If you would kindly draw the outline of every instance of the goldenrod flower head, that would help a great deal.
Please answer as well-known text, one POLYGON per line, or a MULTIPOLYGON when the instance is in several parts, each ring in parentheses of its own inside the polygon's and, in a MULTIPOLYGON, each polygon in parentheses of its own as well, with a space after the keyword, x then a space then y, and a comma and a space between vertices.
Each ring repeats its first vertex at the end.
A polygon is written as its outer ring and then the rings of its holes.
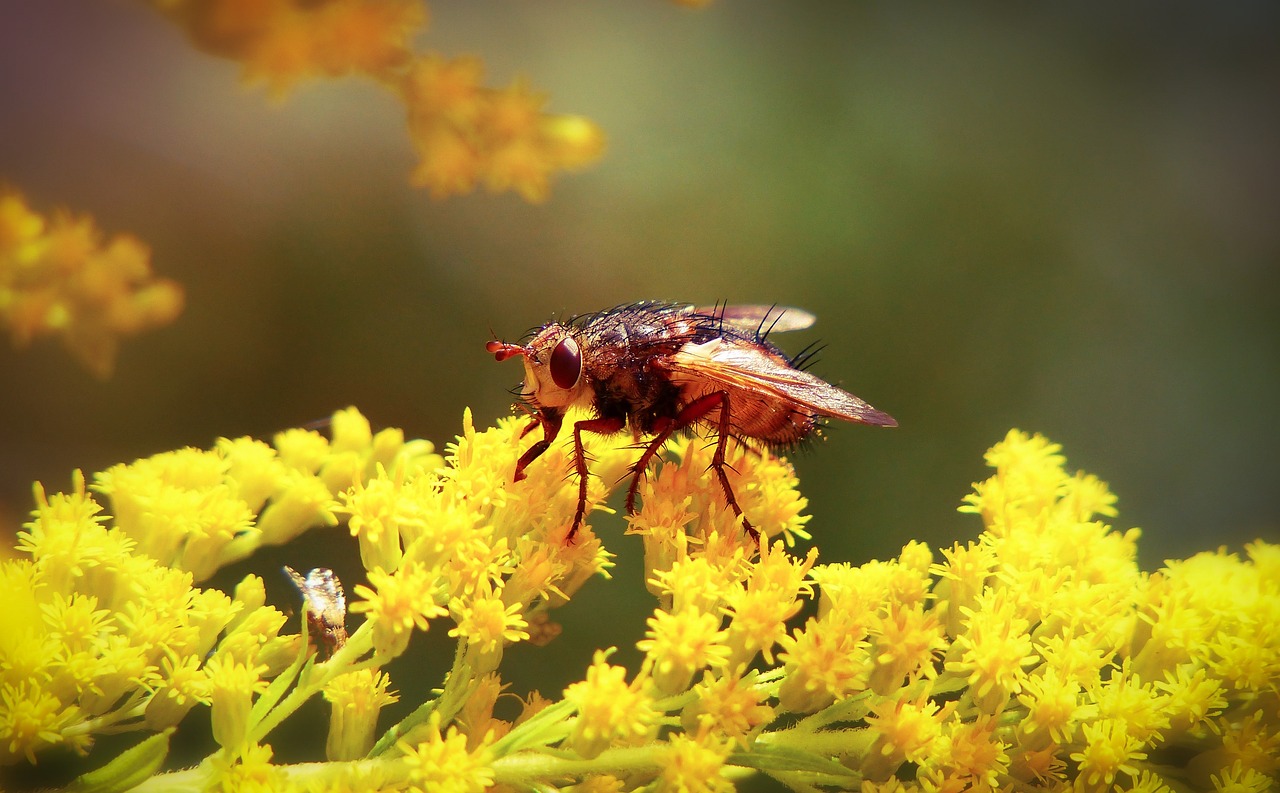
POLYGON ((997 735, 996 717, 989 715, 982 715, 972 722, 966 722, 955 719, 948 720, 943 735, 934 743, 930 758, 923 765, 922 771, 927 780, 945 780, 945 784, 956 790, 998 790, 1010 764, 1010 759, 1007 753, 1008 744, 997 735))
POLYGON ((239 752, 243 748, 249 725, 249 717, 254 695, 265 690, 267 683, 261 676, 268 670, 262 666, 250 666, 231 658, 214 657, 205 664, 205 671, 208 677, 214 738, 220 746, 232 752, 239 752))
POLYGON ((452 727, 442 734, 438 716, 433 716, 424 737, 413 745, 403 740, 398 744, 404 755, 403 762, 407 768, 411 791, 426 793, 475 793, 493 785, 493 771, 486 761, 483 752, 470 752, 467 747, 467 737, 452 727))
POLYGON ((638 741, 648 736, 657 715, 652 709, 650 698, 635 684, 627 685, 625 668, 608 664, 607 658, 611 651, 597 650, 584 680, 569 686, 564 692, 564 698, 575 706, 577 715, 567 742, 568 746, 584 758, 594 758, 611 745, 638 741))
POLYGON ((1189 663, 1178 666, 1175 672, 1166 672, 1166 680, 1153 682, 1154 688, 1166 695, 1164 711, 1168 714, 1170 725, 1167 737, 1174 740, 1180 734, 1198 729, 1227 706, 1226 692, 1221 680, 1209 677, 1208 669, 1189 663))
POLYGON ((1081 720, 1081 716, 1090 710, 1081 705, 1081 686, 1077 680, 1063 677, 1057 668, 1047 664, 1036 674, 1027 676, 1023 682, 1023 691, 1017 694, 1017 699, 1027 710, 1027 716, 1021 727, 1023 744, 1031 748, 1040 748, 1048 742, 1063 744, 1070 743, 1081 720))
POLYGON ((931 677, 936 674, 933 662, 936 656, 946 649, 941 627, 934 613, 925 611, 922 602, 908 605, 892 603, 883 610, 872 613, 868 629, 872 644, 872 658, 874 666, 869 683, 870 688, 880 694, 887 696, 903 684, 904 679, 912 679, 919 675, 931 677))
POLYGON ((1145 759, 1148 754, 1140 749, 1144 742, 1129 733, 1126 720, 1111 718, 1081 725, 1083 736, 1083 748, 1069 756, 1079 765, 1080 782, 1088 789, 1104 789, 1112 784, 1120 773, 1131 777, 1139 773, 1136 763, 1145 759))
POLYGON ((816 561, 816 550, 811 551, 805 559, 796 559, 783 552, 781 541, 771 547, 762 543, 760 559, 744 573, 747 579, 727 592, 723 611, 731 617, 726 642, 730 650, 729 666, 747 665, 757 653, 762 653, 767 662, 773 663, 773 649, 786 635, 786 622, 797 613, 803 605, 802 596, 812 594, 811 584, 804 578, 816 561))
POLYGON ((931 572, 940 578, 933 589, 944 618, 944 625, 948 636, 953 638, 961 634, 964 616, 961 610, 972 607, 992 576, 996 563, 996 552, 992 545, 972 541, 963 546, 957 543, 949 549, 942 549, 943 562, 932 567, 931 572))
POLYGON ((0 763, 10 764, 20 757, 35 765, 37 750, 64 742, 63 731, 67 726, 80 720, 80 714, 75 706, 65 707, 58 698, 34 681, 29 683, 24 681, 16 684, 5 683, 0 688, 0 763))
POLYGON ((340 505, 335 511, 346 516, 351 535, 358 538, 362 562, 367 570, 379 569, 395 572, 400 565, 402 552, 402 533, 409 531, 411 526, 421 528, 421 520, 407 499, 403 498, 404 484, 403 472, 388 477, 380 466, 377 474, 367 482, 359 482, 340 496, 340 505))
POLYGON ((529 639, 528 624, 523 615, 524 606, 519 603, 505 605, 500 592, 485 591, 467 600, 456 598, 450 605, 457 626, 449 631, 450 636, 463 639, 467 642, 468 656, 473 662, 473 669, 476 674, 483 674, 495 668, 500 660, 503 647, 507 644, 529 639))
POLYGON ((365 756, 373 746, 379 714, 382 708, 399 700, 397 693, 388 690, 390 681, 386 674, 374 669, 361 669, 334 678, 324 688, 324 698, 331 703, 329 731, 326 746, 326 757, 330 760, 354 760, 365 756))
POLYGON ((866 687, 872 666, 867 637, 866 616, 841 609, 832 611, 823 617, 810 619, 803 628, 780 638, 782 649, 780 659, 788 672, 779 691, 779 704, 783 710, 805 713, 813 712, 866 687))
POLYGON ((1271 775, 1280 770, 1280 730, 1277 726, 1274 707, 1261 708, 1251 703, 1244 707, 1244 715, 1227 713, 1220 716, 1211 724, 1212 732, 1222 737, 1221 749, 1207 751, 1197 759, 1199 763, 1192 763, 1193 767, 1218 763, 1227 771, 1227 765, 1241 764, 1243 768, 1255 770, 1271 775))
POLYGON ((1214 790, 1218 793, 1264 793, 1275 790, 1276 779, 1256 769, 1248 767, 1241 761, 1236 761, 1231 766, 1212 776, 1211 780, 1214 790))
POLYGON ((723 667, 729 658, 730 648, 724 643, 727 635, 720 627, 722 619, 719 615, 689 609, 676 612, 669 612, 659 609, 647 622, 646 638, 637 643, 637 648, 646 654, 655 687, 662 695, 672 695, 688 689, 696 672, 708 667, 715 669, 723 667))
POLYGON ((875 743, 869 754, 882 756, 875 761, 879 766, 885 759, 890 762, 879 767, 891 769, 903 761, 919 764, 925 762, 930 756, 934 742, 942 736, 944 723, 951 715, 953 708, 949 706, 945 708, 923 696, 911 698, 901 694, 898 698, 884 700, 873 706, 874 715, 867 716, 866 720, 870 730, 876 735, 875 743))
POLYGON ((326 437, 315 430, 299 428, 292 428, 276 433, 273 437, 272 444, 276 451, 281 462, 286 466, 308 474, 316 474, 332 455, 330 443, 326 437))
POLYGON ((988 590, 980 595, 975 608, 960 608, 965 620, 965 632, 954 640, 952 655, 956 657, 946 662, 946 669, 965 676, 976 705, 987 712, 998 713, 1009 695, 1018 693, 1025 678, 1025 668, 1040 659, 1033 651, 1027 620, 1016 614, 1014 604, 1008 601, 1005 590, 988 590))
POLYGON ((728 567, 716 564, 702 554, 679 559, 668 569, 655 569, 648 581, 648 589, 673 610, 693 609, 710 613, 717 609, 740 583, 746 562, 741 555, 728 567))
POLYGON ((685 735, 676 735, 670 740, 666 758, 658 779, 658 789, 675 793, 729 793, 735 789, 733 782, 721 775, 724 762, 733 747, 732 742, 708 736, 698 739, 685 735))
POLYGON ((271 764, 273 749, 268 745, 245 746, 242 751, 215 754, 210 758, 208 783, 205 789, 219 793, 273 793, 278 790, 287 793, 301 789, 291 783, 288 776, 281 772, 280 768, 271 764))
POLYGON ((392 574, 376 568, 367 575, 372 587, 357 584, 353 593, 364 600, 351 604, 350 611, 356 613, 365 612, 373 625, 373 643, 377 653, 393 657, 405 652, 413 627, 426 631, 430 620, 448 613, 435 599, 436 581, 429 570, 416 563, 408 563, 392 574))
POLYGON ((769 697, 765 689, 758 685, 758 674, 753 671, 744 675, 705 673, 702 680, 692 688, 695 697, 682 713, 682 721, 687 732, 698 734, 711 733, 733 739, 741 745, 747 745, 757 730, 775 719, 775 710, 765 702, 769 697))
POLYGON ((336 523, 334 500, 329 486, 319 477, 294 470, 289 470, 282 473, 276 480, 271 502, 264 507, 257 519, 257 528, 263 544, 276 545, 286 543, 311 528, 323 525, 332 525, 336 523))
POLYGON ((209 704, 210 700, 210 685, 207 670, 203 669, 198 656, 185 656, 176 661, 169 658, 162 659, 159 675, 164 682, 159 686, 146 707, 145 714, 147 726, 154 730, 161 730, 179 724, 197 703, 209 704))
MULTIPOLYGON (((463 789, 581 784, 586 788, 716 789, 758 767, 781 778, 834 786, 861 779, 865 791, 1039 789, 1266 789, 1280 770, 1280 727, 1275 706, 1280 600, 1280 549, 1260 541, 1239 555, 1221 549, 1142 574, 1135 562, 1136 531, 1115 531, 1096 517, 1114 515, 1113 498, 1097 478, 1064 472, 1060 450, 1043 439, 1014 432, 991 453, 997 470, 969 502, 986 522, 981 536, 938 554, 910 542, 894 560, 816 565, 816 550, 791 556, 783 538, 751 543, 707 469, 705 438, 673 440, 642 487, 642 511, 631 527, 645 539, 647 584, 659 602, 638 645, 645 658, 634 680, 603 651, 557 703, 530 692, 520 716, 510 723, 494 714, 505 686, 496 669, 508 641, 544 645, 560 631, 548 614, 608 565, 609 555, 588 525, 564 543, 577 501, 571 436, 552 445, 521 483, 511 482, 515 461, 529 445, 515 419, 478 431, 468 413, 446 460, 395 429, 373 433, 364 416, 349 409, 334 417, 332 442, 307 431, 282 432, 272 445, 224 438, 212 451, 180 450, 115 468, 95 479, 112 501, 109 519, 78 476, 69 494, 36 493, 37 508, 19 540, 26 559, 0 565, 0 728, 0 763, 33 762, 54 746, 85 753, 103 731, 167 728, 207 701, 221 749, 194 770, 167 773, 157 786, 361 789, 463 789), (256 575, 245 576, 230 596, 192 585, 196 575, 241 558, 263 544, 330 522, 339 495, 359 534, 376 535, 396 569, 374 567, 351 609, 367 618, 325 663, 313 662, 256 575), (449 612, 458 649, 441 688, 380 740, 373 740, 379 710, 394 699, 384 665, 418 629, 449 612), (333 709, 327 754, 352 762, 274 766, 262 739, 310 697, 323 692, 333 709), (247 529, 226 540, 218 528, 233 514, 247 515, 247 529)), ((759 497, 747 508, 784 525, 797 503, 791 471, 765 457, 734 457, 738 490, 759 497)), ((597 507, 636 460, 633 438, 587 435, 588 500, 597 507)), ((139 756, 159 765, 168 738, 163 732, 138 743, 139 756)))
POLYGON ((1125 665, 1121 669, 1115 670, 1107 680, 1095 682, 1090 689, 1098 716, 1103 719, 1114 719, 1125 723, 1127 733, 1143 743, 1160 739, 1170 723, 1167 697, 1159 692, 1156 687, 1146 684, 1125 665))

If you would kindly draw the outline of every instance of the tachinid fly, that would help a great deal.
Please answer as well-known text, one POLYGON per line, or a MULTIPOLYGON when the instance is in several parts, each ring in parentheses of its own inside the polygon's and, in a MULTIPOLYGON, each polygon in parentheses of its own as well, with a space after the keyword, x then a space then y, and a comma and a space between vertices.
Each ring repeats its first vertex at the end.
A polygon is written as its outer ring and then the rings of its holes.
POLYGON ((624 305, 541 327, 525 346, 492 340, 486 346, 499 362, 518 355, 524 361, 525 375, 522 398, 536 416, 525 432, 541 426, 544 434, 517 461, 514 481, 525 478, 525 469, 547 449, 560 430, 568 408, 586 408, 593 416, 573 423, 574 465, 580 482, 577 509, 567 540, 573 539, 586 513, 588 468, 581 433, 614 434, 628 427, 638 436, 651 437, 633 467, 626 502, 627 514, 633 514, 640 479, 664 442, 674 433, 700 423, 714 429, 716 441, 711 465, 730 505, 753 537, 759 536, 738 505, 724 468, 727 439, 781 448, 807 438, 826 417, 891 428, 897 421, 857 397, 799 368, 801 355, 792 360, 765 338, 771 333, 810 327, 816 317, 800 309, 753 305, 698 307, 689 304, 646 301, 624 305))

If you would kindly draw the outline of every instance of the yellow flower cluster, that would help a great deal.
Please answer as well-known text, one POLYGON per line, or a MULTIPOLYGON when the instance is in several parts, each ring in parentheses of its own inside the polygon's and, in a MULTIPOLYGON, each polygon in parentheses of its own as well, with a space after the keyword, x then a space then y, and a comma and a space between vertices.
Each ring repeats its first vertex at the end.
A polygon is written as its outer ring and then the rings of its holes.
POLYGON ((474 56, 451 59, 414 50, 413 41, 427 26, 427 12, 422 0, 264 0, 256 3, 239 0, 152 0, 153 4, 186 30, 197 48, 242 63, 247 81, 263 81, 281 98, 303 78, 366 75, 392 91, 405 105, 411 139, 420 159, 411 181, 430 190, 434 198, 472 191, 480 183, 495 192, 513 190, 532 203, 547 199, 550 176, 558 170, 581 168, 598 158, 603 150, 603 135, 596 125, 580 117, 545 113, 545 97, 530 90, 520 79, 501 90, 482 86, 483 64, 474 56))
MULTIPOLYGON (((529 442, 516 419, 479 432, 469 419, 443 459, 391 429, 375 436, 353 409, 335 415, 331 439, 299 429, 280 434, 271 446, 243 439, 177 460, 163 455, 97 477, 117 514, 111 526, 80 481, 72 494, 44 497, 21 543, 32 559, 4 566, 1 594, 17 605, 0 631, 0 760, 29 763, 59 743, 86 752, 95 731, 171 727, 196 703, 208 703, 218 749, 196 768, 157 774, 168 733, 162 731, 92 774, 158 789, 482 790, 489 787, 723 791, 750 774, 765 774, 793 789, 860 788, 864 791, 1069 790, 1271 790, 1280 770, 1280 546, 1253 542, 1246 560, 1220 549, 1144 574, 1135 565, 1136 530, 1116 532, 1098 518, 1114 516, 1114 498, 1095 476, 1067 474, 1057 445, 1014 431, 987 455, 996 473, 964 501, 986 526, 978 539, 937 552, 912 541, 892 560, 817 565, 817 550, 794 556, 786 548, 804 534, 803 502, 789 464, 767 453, 730 448, 731 484, 762 539, 754 544, 725 505, 703 438, 673 439, 646 480, 629 531, 640 538, 655 609, 637 646, 644 660, 630 672, 601 649, 557 701, 529 691, 512 719, 498 717, 503 649, 519 640, 544 645, 558 633, 548 616, 610 562, 588 523, 567 543, 578 487, 563 475, 574 454, 570 437, 552 445, 521 483, 511 482, 516 460, 529 442), (368 576, 352 589, 362 624, 322 662, 298 636, 278 636, 284 617, 263 604, 262 581, 250 575, 231 596, 192 588, 192 576, 334 518, 342 519, 356 539, 368 576), (453 667, 432 697, 378 738, 379 711, 396 698, 384 665, 440 618, 458 642, 453 667), (306 699, 322 693, 332 708, 326 763, 276 765, 263 739, 306 699), (163 585, 163 607, 141 609, 134 583, 152 594, 163 585), (151 535, 185 531, 178 543, 151 535)), ((631 438, 585 436, 593 461, 588 501, 597 508, 637 457, 631 438)))
POLYGON ((73 355, 98 376, 105 377, 112 372, 120 338, 172 322, 183 309, 183 291, 174 281, 152 277, 147 247, 134 237, 119 234, 106 243, 91 218, 60 211, 47 218, 33 211, 19 193, 0 187, 0 325, 7 327, 15 345, 23 347, 41 336, 58 335, 73 355))

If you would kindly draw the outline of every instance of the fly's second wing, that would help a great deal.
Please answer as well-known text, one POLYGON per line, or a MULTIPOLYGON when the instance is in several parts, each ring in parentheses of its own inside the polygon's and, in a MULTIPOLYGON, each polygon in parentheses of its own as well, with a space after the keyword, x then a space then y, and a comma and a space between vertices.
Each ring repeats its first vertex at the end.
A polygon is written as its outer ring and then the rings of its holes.
POLYGON ((734 434, 774 444, 789 444, 807 437, 821 418, 836 418, 857 423, 893 427, 897 421, 857 397, 807 372, 793 368, 785 357, 772 348, 747 339, 724 336, 699 344, 687 344, 661 362, 671 381, 679 385, 688 399, 719 390, 728 392, 734 434))
POLYGON ((772 305, 745 304, 741 305, 729 304, 710 307, 702 306, 692 308, 693 313, 713 318, 721 324, 741 333, 749 333, 761 339, 771 333, 779 333, 804 329, 812 326, 817 318, 811 313, 798 308, 772 305))

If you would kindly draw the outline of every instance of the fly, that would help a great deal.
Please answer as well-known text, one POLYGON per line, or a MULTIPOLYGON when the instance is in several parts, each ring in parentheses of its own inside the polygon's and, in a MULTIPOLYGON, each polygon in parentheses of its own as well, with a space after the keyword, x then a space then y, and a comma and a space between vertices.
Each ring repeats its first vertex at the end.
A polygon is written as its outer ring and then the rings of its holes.
POLYGON ((803 370, 806 353, 791 359, 765 338, 771 333, 808 328, 816 317, 800 309, 758 305, 699 307, 690 304, 643 301, 544 325, 525 346, 493 340, 485 347, 499 361, 521 356, 526 370, 522 398, 535 415, 526 433, 541 425, 543 436, 524 452, 516 464, 514 482, 526 478, 525 469, 548 449, 562 427, 565 414, 572 406, 586 409, 592 417, 573 422, 574 464, 579 486, 577 509, 566 540, 572 540, 586 516, 588 465, 582 441, 584 431, 609 436, 629 427, 634 434, 651 438, 633 466, 626 501, 627 513, 633 515, 640 479, 671 434, 699 425, 713 429, 716 440, 711 464, 729 505, 754 539, 759 536, 739 506, 725 471, 725 450, 729 438, 773 448, 787 448, 810 436, 825 418, 893 428, 898 422, 859 398, 803 370))

